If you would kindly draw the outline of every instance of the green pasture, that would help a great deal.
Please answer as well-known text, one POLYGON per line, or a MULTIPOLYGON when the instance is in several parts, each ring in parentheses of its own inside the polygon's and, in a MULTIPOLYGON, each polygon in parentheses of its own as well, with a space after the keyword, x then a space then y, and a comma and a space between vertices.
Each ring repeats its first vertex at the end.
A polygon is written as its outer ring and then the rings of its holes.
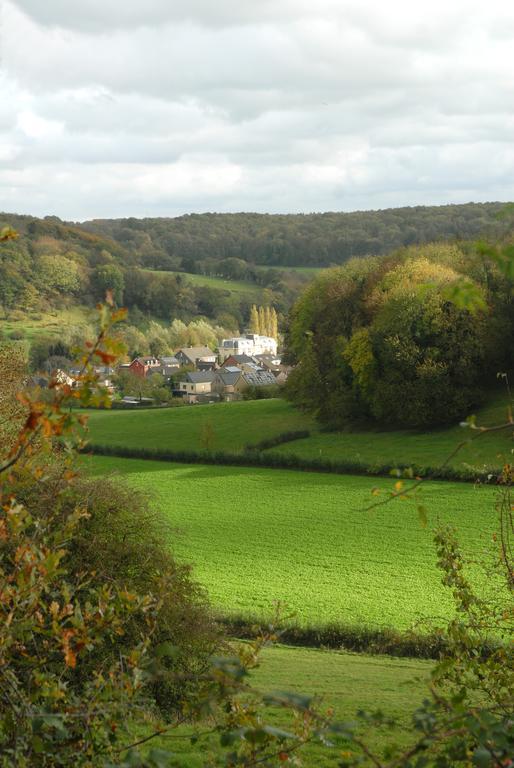
MULTIPOLYGON (((478 469, 502 466, 505 461, 511 462, 514 448, 514 427, 498 432, 479 435, 478 430, 456 425, 448 428, 427 431, 403 430, 367 430, 329 433, 313 432, 310 437, 283 444, 270 450, 307 458, 318 458, 334 460, 356 460, 372 464, 413 464, 423 467, 439 467, 462 441, 466 444, 448 461, 453 467, 478 469)), ((476 412, 476 424, 482 426, 500 425, 508 421, 507 407, 509 400, 505 395, 496 395, 490 403, 476 412)))
POLYGON ((282 399, 263 400, 201 405, 179 408, 138 411, 89 411, 89 440, 97 444, 166 449, 171 450, 191 450, 198 451, 202 449, 202 436, 207 425, 212 427, 211 449, 216 450, 241 451, 247 443, 254 443, 282 432, 312 427, 314 422, 282 399))
POLYGON ((220 277, 216 277, 191 273, 180 272, 159 270, 146 270, 155 274, 170 275, 179 275, 195 286, 214 288, 224 290, 236 295, 240 298, 246 297, 258 303, 262 296, 262 288, 250 282, 230 280, 220 277))
POLYGON ((19 311, 13 312, 9 318, 0 320, 0 330, 8 337, 13 331, 21 332, 26 340, 31 341, 41 337, 58 338, 64 327, 72 325, 82 325, 95 319, 95 313, 86 307, 78 306, 68 308, 51 310, 44 312, 31 312, 23 313, 19 311))
MULTIPOLYGON (((333 707, 335 720, 354 721, 357 710, 375 711, 379 707, 386 715, 397 719, 397 726, 392 729, 375 729, 367 735, 371 747, 377 748, 393 741, 400 744, 406 741, 407 714, 426 696, 426 684, 431 668, 431 662, 408 659, 399 659, 382 656, 368 656, 321 650, 278 646, 263 650, 260 666, 251 673, 250 682, 261 691, 290 691, 318 697, 318 708, 323 712, 333 707)), ((159 737, 151 746, 172 749, 187 768, 200 768, 209 754, 219 752, 218 741, 213 737, 205 741, 201 740, 192 748, 189 741, 193 731, 189 728, 181 728, 170 733, 171 738, 159 737)), ((305 765, 315 765, 323 768, 335 765, 341 747, 330 749, 313 742, 302 750, 305 765)), ((268 708, 265 713, 267 723, 287 730, 292 725, 283 711, 268 708)), ((210 723, 205 722, 205 729, 209 729, 210 723)))
MULTIPOLYGON (((247 443, 253 444, 285 432, 297 430, 309 430, 312 436, 275 447, 269 451, 295 455, 305 458, 318 458, 334 460, 356 460, 372 464, 412 463, 424 467, 436 467, 442 464, 460 442, 469 440, 478 434, 476 430, 458 426, 425 432, 366 430, 330 433, 321 433, 315 421, 282 399, 215 404, 155 411, 147 410, 139 412, 101 411, 89 412, 90 438, 93 443, 165 450, 202 450, 202 432, 210 423, 213 434, 211 446, 212 450, 232 452, 242 450, 247 443)), ((464 446, 449 462, 453 467, 499 467, 505 458, 509 459, 514 445, 512 428, 502 432, 483 435, 464 446)), ((477 412, 477 423, 481 425, 498 424, 507 421, 506 400, 498 395, 490 404, 477 412)))
MULTIPOLYGON (((298 624, 319 626, 333 622, 349 626, 393 627, 404 630, 422 618, 448 616, 453 612, 449 593, 442 586, 432 539, 432 528, 440 521, 453 523, 466 553, 477 555, 490 547, 496 520, 494 487, 428 482, 422 491, 422 501, 428 512, 428 527, 422 528, 414 503, 401 500, 366 512, 371 503, 386 497, 394 481, 280 470, 175 464, 140 460, 93 457, 83 459, 94 473, 119 473, 120 481, 146 492, 170 526, 169 542, 179 559, 193 563, 196 578, 207 587, 214 606, 223 615, 245 615, 260 619, 270 616, 277 600, 285 603, 298 624), (384 491, 381 496, 371 495, 374 484, 384 491)), ((473 576, 482 581, 480 572, 473 576)))

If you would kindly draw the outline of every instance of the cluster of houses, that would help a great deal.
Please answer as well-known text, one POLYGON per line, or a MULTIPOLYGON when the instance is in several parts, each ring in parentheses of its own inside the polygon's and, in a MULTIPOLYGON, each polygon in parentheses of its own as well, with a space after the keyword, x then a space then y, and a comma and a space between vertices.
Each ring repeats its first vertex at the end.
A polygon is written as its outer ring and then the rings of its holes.
MULTIPOLYGON (((241 399, 244 391, 251 387, 269 387, 285 383, 291 368, 282 363, 277 351, 277 343, 274 338, 253 334, 222 340, 217 353, 205 346, 184 347, 179 349, 171 356, 140 356, 128 363, 121 364, 115 368, 107 366, 96 366, 95 371, 99 384, 115 394, 115 375, 125 372, 142 379, 157 377, 157 382, 170 387, 173 396, 182 398, 187 403, 213 402, 219 400, 229 401, 241 399)), ((58 369, 53 375, 61 383, 75 388, 80 371, 74 368, 67 370, 58 369)), ((127 396, 122 399, 128 404, 149 404, 153 402, 152 398, 127 396)), ((33 385, 44 387, 48 385, 48 380, 41 377, 32 377, 33 385)))
POLYGON ((157 376, 165 383, 171 383, 173 395, 189 403, 212 402, 218 400, 230 401, 240 399, 244 391, 250 387, 267 387, 284 383, 290 370, 288 366, 282 364, 281 359, 277 354, 277 344, 275 339, 248 333, 248 336, 225 339, 221 342, 217 354, 205 346, 182 348, 176 351, 173 356, 156 357, 152 356, 138 357, 129 363, 120 365, 116 372, 125 371, 142 378, 157 376))

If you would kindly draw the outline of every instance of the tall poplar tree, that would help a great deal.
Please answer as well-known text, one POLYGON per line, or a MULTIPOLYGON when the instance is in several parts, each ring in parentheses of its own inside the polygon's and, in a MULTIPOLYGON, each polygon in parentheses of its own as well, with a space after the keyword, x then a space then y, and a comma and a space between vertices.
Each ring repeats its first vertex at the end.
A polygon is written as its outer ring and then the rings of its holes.
POLYGON ((257 334, 260 332, 259 313, 257 308, 255 304, 251 306, 250 314, 249 327, 250 333, 257 334))
POLYGON ((273 306, 271 309, 271 314, 270 329, 271 331, 270 336, 278 341, 278 321, 277 312, 273 306))
POLYGON ((259 333, 262 335, 266 335, 266 322, 265 311, 263 306, 259 306, 258 312, 259 316, 259 333))

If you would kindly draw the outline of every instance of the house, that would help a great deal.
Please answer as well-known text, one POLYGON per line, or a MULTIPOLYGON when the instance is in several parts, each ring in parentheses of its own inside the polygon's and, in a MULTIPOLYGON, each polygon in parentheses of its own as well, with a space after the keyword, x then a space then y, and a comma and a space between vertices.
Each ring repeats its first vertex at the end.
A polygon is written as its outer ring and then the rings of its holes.
POLYGON ((181 366, 193 366, 199 370, 200 365, 206 364, 208 367, 212 367, 216 364, 217 358, 216 354, 209 348, 204 346, 194 347, 182 348, 175 352, 175 356, 181 366))
POLYGON ((213 391, 212 386, 217 374, 211 371, 194 371, 183 374, 185 375, 175 384, 174 395, 183 397, 188 402, 193 403, 201 401, 203 399, 209 399, 209 395, 213 394, 213 399, 219 399, 219 394, 213 391))
POLYGON ((233 366, 220 368, 216 372, 216 377, 213 382, 212 387, 213 391, 217 392, 224 401, 233 401, 241 398, 241 393, 247 386, 244 380, 243 373, 240 368, 233 366))
POLYGON ((145 357, 138 357, 130 363, 127 370, 134 375, 144 378, 148 375, 148 373, 160 366, 158 358, 150 356, 145 357))
POLYGON ((275 338, 253 334, 248 334, 244 336, 223 339, 219 349, 220 357, 223 361, 230 356, 243 354, 251 356, 259 354, 269 353, 273 355, 277 354, 277 342, 275 338))
POLYGON ((232 354, 223 361, 223 367, 226 368, 229 366, 234 366, 241 367, 245 364, 258 362, 256 357, 251 356, 246 354, 232 354))
POLYGON ((176 373, 180 368, 180 361, 174 356, 165 356, 159 358, 160 363, 159 367, 155 369, 155 373, 158 373, 162 375, 167 382, 175 372, 176 373))

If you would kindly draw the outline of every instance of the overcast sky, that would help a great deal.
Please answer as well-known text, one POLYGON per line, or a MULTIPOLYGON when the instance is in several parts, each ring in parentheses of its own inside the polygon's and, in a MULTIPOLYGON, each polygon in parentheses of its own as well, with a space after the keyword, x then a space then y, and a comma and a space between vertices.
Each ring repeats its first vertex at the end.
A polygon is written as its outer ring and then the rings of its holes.
POLYGON ((81 220, 94 217, 166 216, 195 211, 301 212, 379 208, 421 204, 514 199, 514 2, 500 2, 344 0, 15 0, 0 0, 0 210, 81 220))

